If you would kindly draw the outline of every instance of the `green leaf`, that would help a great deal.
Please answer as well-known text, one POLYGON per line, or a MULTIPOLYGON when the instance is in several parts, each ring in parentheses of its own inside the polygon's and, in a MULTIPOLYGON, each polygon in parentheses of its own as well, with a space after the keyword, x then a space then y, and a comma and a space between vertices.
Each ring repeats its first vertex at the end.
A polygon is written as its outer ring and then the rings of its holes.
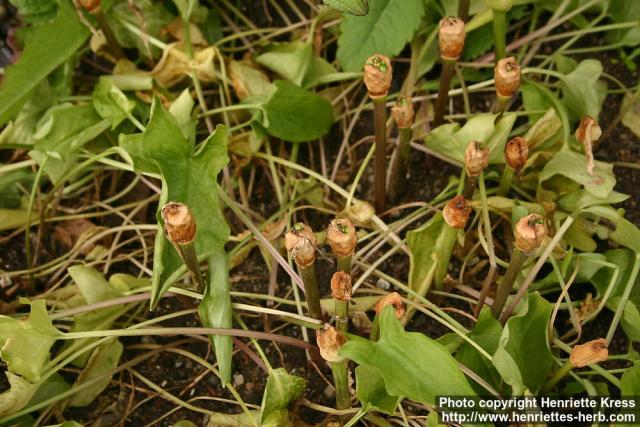
POLYGON ((300 377, 288 374, 284 368, 279 368, 270 371, 262 401, 261 410, 260 425, 264 425, 271 420, 279 418, 281 411, 286 409, 292 401, 298 398, 303 393, 307 383, 306 380, 300 377))
POLYGON ((302 85, 304 79, 311 64, 313 56, 312 45, 308 43, 304 43, 300 41, 293 41, 295 42, 276 44, 272 45, 263 53, 256 57, 256 62, 299 86, 302 85))
POLYGON ((92 97, 94 107, 99 116, 110 121, 111 125, 111 129, 114 129, 131 114, 136 104, 127 98, 125 94, 116 86, 111 78, 103 75, 94 89, 92 97))
POLYGON ((251 97, 267 95, 271 92, 272 88, 271 82, 264 72, 254 67, 250 62, 242 61, 230 61, 229 68, 229 74, 234 84, 236 91, 236 95, 241 100, 251 97))
POLYGON ((353 15, 360 16, 366 15, 369 11, 369 7, 368 0, 323 0, 323 3, 340 12, 344 13, 348 13, 353 15))
POLYGON ((599 79, 603 71, 600 61, 593 59, 588 59, 581 62, 576 69, 562 78, 562 84, 563 102, 572 113, 578 118, 589 116, 597 118, 601 110, 602 104, 606 95, 606 87, 599 79))
POLYGON ((75 164, 78 150, 109 128, 109 121, 102 119, 96 112, 92 105, 83 105, 59 104, 48 110, 39 122, 37 130, 34 136, 35 143, 34 148, 29 154, 44 170, 54 184, 60 183, 64 176, 75 164))
POLYGON ((542 387, 553 365, 553 358, 549 348, 547 334, 552 305, 537 293, 530 293, 528 297, 522 311, 508 320, 501 335, 498 348, 493 357, 493 363, 505 382, 512 387, 514 396, 524 395, 526 389, 535 394, 542 387))
POLYGON ((636 396, 640 395, 640 362, 636 361, 633 366, 627 369, 623 374, 621 378, 621 396, 636 396))
MULTIPOLYGON (((525 81, 520 87, 523 103, 526 111, 542 111, 546 110, 548 115, 549 111, 553 110, 553 105, 545 95, 545 94, 540 91, 537 86, 531 84, 525 81)), ((529 114, 529 123, 533 124, 539 121, 543 117, 543 113, 529 114)), ((540 143, 532 144, 528 142, 530 146, 536 146, 540 143)), ((554 110, 552 114, 556 114, 554 110)))
POLYGON ((173 0, 174 3, 179 10, 180 14, 184 21, 189 21, 190 18, 195 8, 199 7, 199 3, 198 0, 173 0))
POLYGON ((0 126, 2 126, 18 114, 36 86, 48 75, 79 50, 90 34, 89 30, 79 19, 71 0, 58 0, 59 10, 55 18, 48 23, 31 28, 25 40, 25 47, 17 63, 6 68, 0 91, 0 126))
POLYGON ((122 296, 122 293, 111 287, 108 281, 104 278, 103 274, 93 268, 82 265, 76 265, 68 268, 68 273, 78 287, 87 303, 91 304, 116 298, 122 296))
MULTIPOLYGON (((194 146, 186 140, 175 120, 161 105, 157 99, 153 101, 151 116, 144 133, 133 138, 122 138, 120 144, 132 157, 135 171, 145 173, 161 173, 163 179, 160 206, 169 201, 182 202, 189 206, 193 213, 198 229, 195 241, 196 251, 200 257, 221 250, 228 238, 229 230, 222 213, 215 188, 217 176, 228 161, 226 152, 227 132, 224 126, 219 125, 194 154, 194 146)), ((155 307, 160 297, 173 284, 167 280, 183 264, 181 259, 164 235, 160 217, 155 244, 152 284, 152 294, 151 307, 155 307)))
POLYGON ((0 208, 7 209, 16 209, 21 206, 21 202, 25 194, 21 189, 21 187, 29 191, 33 184, 34 173, 28 170, 22 169, 12 171, 0 176, 0 208))
MULTIPOLYGON (((493 317, 489 308, 484 306, 473 329, 468 336, 472 340, 485 350, 490 354, 494 354, 498 348, 503 328, 499 321, 493 317)), ((477 349, 465 341, 460 347, 456 355, 456 359, 462 364, 477 374, 495 388, 499 390, 500 384, 500 376, 490 360, 479 353, 477 349)), ((486 394, 486 390, 473 381, 471 384, 476 392, 481 395, 486 394)))
POLYGON ((436 214, 426 223, 418 229, 407 232, 407 243, 410 250, 410 258, 409 285, 410 288, 420 293, 426 293, 435 279, 435 272, 438 256, 438 240, 444 226, 444 221, 441 214, 436 214))
POLYGON ((292 83, 281 80, 274 81, 275 90, 262 106, 264 113, 262 124, 271 135, 291 142, 303 142, 316 139, 327 133, 333 122, 333 110, 330 103, 314 93, 302 89, 292 83))
POLYGON ((506 113, 496 121, 498 115, 488 114, 475 115, 461 129, 458 123, 442 125, 433 130, 426 136, 425 141, 426 146, 459 162, 464 163, 464 153, 470 141, 478 141, 487 145, 490 151, 490 164, 497 164, 504 163, 504 147, 516 118, 514 113, 506 113))
POLYGON ((345 15, 340 27, 342 32, 338 40, 338 46, 337 57, 340 61, 345 71, 362 71, 365 62, 368 57, 376 53, 382 54, 392 57, 400 53, 407 42, 411 40, 420 23, 425 10, 425 3, 421 0, 376 0, 371 2, 369 12, 366 16, 345 15))
POLYGON ((396 319, 392 307, 386 307, 380 315, 380 339, 375 342, 355 336, 342 346, 341 354, 361 365, 366 365, 377 370, 384 380, 386 389, 388 394, 397 396, 401 395, 417 402, 434 405, 436 395, 473 396, 473 391, 454 359, 445 348, 424 334, 404 331, 398 319, 396 319))
MULTIPOLYGON (((78 386, 84 383, 105 375, 117 367, 123 351, 123 346, 118 339, 113 339, 97 347, 93 352, 87 364, 75 381, 74 386, 78 386)), ((69 403, 71 407, 85 407, 92 403, 95 398, 108 386, 111 380, 112 375, 107 375, 98 381, 83 389, 81 393, 74 394, 69 403)))
MULTIPOLYGON (((228 274, 229 270, 227 254, 220 249, 208 259, 209 270, 209 277, 203 297, 198 308, 200 319, 205 327, 214 328, 232 328, 233 313, 231 303, 228 274)), ((211 335, 210 340, 214 348, 223 386, 231 381, 232 369, 233 340, 231 336, 211 335)))
POLYGON ((567 149, 563 149, 556 154, 545 166, 538 177, 541 184, 545 181, 557 175, 562 175, 584 186, 587 191, 596 197, 601 198, 605 198, 609 197, 615 185, 616 181, 613 171, 613 165, 605 162, 595 161, 595 172, 596 176, 592 176, 587 173, 587 161, 585 155, 567 149))
POLYGON ((7 365, 10 371, 21 376, 28 381, 35 382, 39 379, 49 359, 49 351, 56 340, 62 335, 52 324, 47 312, 44 299, 31 302, 31 312, 28 318, 20 320, 5 316, 0 316, 0 357, 7 365))
POLYGON ((398 396, 391 396, 387 393, 383 377, 379 373, 377 369, 368 365, 361 365, 355 368, 356 382, 356 394, 363 407, 367 407, 392 416, 395 414, 396 408, 401 398, 398 396))
POLYGON ((54 17, 58 8, 56 0, 10 0, 11 4, 16 7, 22 21, 32 24, 41 23, 54 17))
MULTIPOLYGON (((27 209, 6 209, 0 208, 0 231, 9 230, 25 226, 27 223, 27 209)), ((37 216, 37 212, 32 212, 31 219, 31 223, 37 216)))
MULTIPOLYGON (((30 382, 8 370, 4 372, 11 387, 0 394, 0 417, 4 417, 16 413, 26 405, 37 391, 39 384, 30 382)), ((0 322, 0 328, 2 327, 0 322)))
POLYGON ((32 145, 34 142, 34 135, 38 121, 42 115, 54 103, 55 98, 48 83, 45 79, 43 82, 36 86, 27 102, 25 102, 15 119, 7 123, 5 127, 0 134, 0 146, 4 144, 11 144, 32 145))
POLYGON ((640 253, 640 229, 625 218, 622 218, 617 221, 615 231, 609 237, 616 242, 631 249, 636 253, 640 253))

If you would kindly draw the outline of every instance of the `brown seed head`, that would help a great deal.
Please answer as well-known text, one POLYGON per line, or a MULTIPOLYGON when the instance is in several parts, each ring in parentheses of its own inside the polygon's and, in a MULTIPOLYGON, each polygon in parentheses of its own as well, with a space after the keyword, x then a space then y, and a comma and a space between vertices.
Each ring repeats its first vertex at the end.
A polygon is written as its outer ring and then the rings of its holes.
POLYGON ((347 301, 351 300, 352 292, 352 279, 350 274, 340 271, 338 271, 332 276, 331 281, 332 298, 339 301, 347 301))
POLYGON ((380 54, 375 54, 367 59, 364 66, 364 82, 367 88, 370 97, 375 99, 386 96, 391 85, 392 77, 392 68, 390 60, 387 56, 380 54))
POLYGON ((465 151, 464 158, 465 171, 468 176, 475 177, 479 176, 486 167, 487 167, 489 159, 489 149, 483 144, 476 141, 471 141, 468 145, 465 151))
POLYGON ((457 60, 459 57, 463 49, 465 40, 465 30, 464 21, 456 17, 449 16, 440 20, 439 25, 439 47, 441 58, 445 60, 457 60))
POLYGON ((341 347, 346 342, 346 338, 335 328, 329 324, 325 324, 321 329, 317 330, 316 337, 321 356, 327 361, 334 363, 342 361, 344 358, 339 353, 341 347))
POLYGON ((505 160, 508 165, 514 170, 519 171, 526 164, 528 157, 528 145, 525 139, 521 136, 517 136, 508 141, 505 147, 505 160))
POLYGON ((386 295, 382 297, 376 302, 375 307, 375 311, 378 315, 385 307, 389 305, 393 306, 395 313, 395 317, 399 319, 402 318, 405 312, 405 307, 401 296, 397 292, 393 292, 386 295))
POLYGON ((308 267, 315 262, 316 250, 316 241, 315 236, 311 228, 303 223, 299 222, 294 225, 290 231, 285 234, 285 246, 292 258, 298 266, 303 269, 308 267))
POLYGON ((519 88, 521 80, 521 68, 514 56, 499 60, 494 69, 494 76, 497 95, 508 98, 512 96, 519 88))
POLYGON ((602 362, 607 360, 608 356, 607 342, 603 337, 580 345, 575 345, 572 350, 570 357, 571 364, 576 368, 580 368, 592 364, 602 362))
POLYGON ((169 241, 175 244, 186 244, 192 242, 196 236, 197 227, 191 211, 187 205, 177 202, 169 202, 162 207, 161 216, 163 220, 165 233, 169 241))
POLYGON ((515 244, 523 253, 527 254, 536 250, 546 236, 547 230, 543 217, 536 214, 530 214, 520 219, 517 223, 514 230, 515 244))
POLYGON ((396 124, 399 129, 406 129, 411 127, 413 123, 414 119, 414 111, 412 102, 411 97, 407 96, 400 97, 392 108, 391 111, 392 116, 396 124))
POLYGON ((453 228, 462 229, 465 227, 471 212, 471 208, 465 199, 462 195, 458 195, 449 201, 445 206, 443 210, 443 216, 446 223, 453 228))
POLYGON ((338 257, 347 257, 352 256, 357 243, 357 235, 355 227, 349 219, 345 218, 333 219, 328 226, 326 240, 333 252, 338 257))
POLYGON ((101 4, 101 0, 78 0, 78 5, 86 10, 91 13, 94 13, 100 8, 101 4))

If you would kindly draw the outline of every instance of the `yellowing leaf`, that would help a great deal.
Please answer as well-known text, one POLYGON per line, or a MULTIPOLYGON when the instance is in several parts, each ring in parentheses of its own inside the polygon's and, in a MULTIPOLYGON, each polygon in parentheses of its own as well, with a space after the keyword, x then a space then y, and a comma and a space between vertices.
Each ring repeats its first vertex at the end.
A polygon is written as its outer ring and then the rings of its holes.
POLYGON ((151 73, 160 84, 170 87, 180 82, 183 78, 191 75, 192 70, 194 70, 198 79, 202 82, 212 82, 217 80, 214 64, 215 52, 214 46, 201 50, 195 51, 193 59, 189 59, 186 53, 181 50, 181 45, 174 43, 167 46, 162 55, 161 59, 151 72, 151 73))

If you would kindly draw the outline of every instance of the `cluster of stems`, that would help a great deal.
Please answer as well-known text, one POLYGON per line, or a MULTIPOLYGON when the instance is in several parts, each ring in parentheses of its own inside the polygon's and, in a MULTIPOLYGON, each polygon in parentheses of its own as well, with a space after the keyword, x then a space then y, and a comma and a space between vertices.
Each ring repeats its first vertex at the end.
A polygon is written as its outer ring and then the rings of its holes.
POLYGON ((389 176, 389 198, 396 202, 406 187, 410 151, 410 144, 412 137, 412 127, 414 119, 414 111, 411 98, 407 96, 403 96, 398 99, 392 110, 392 116, 398 129, 399 140, 392 163, 389 176))
POLYGON ((433 128, 441 125, 444 121, 444 115, 447 103, 451 80, 455 70, 455 65, 463 49, 465 40, 465 35, 464 20, 457 17, 445 17, 439 23, 439 45, 440 55, 442 62, 442 69, 440 79, 438 95, 435 106, 433 128))

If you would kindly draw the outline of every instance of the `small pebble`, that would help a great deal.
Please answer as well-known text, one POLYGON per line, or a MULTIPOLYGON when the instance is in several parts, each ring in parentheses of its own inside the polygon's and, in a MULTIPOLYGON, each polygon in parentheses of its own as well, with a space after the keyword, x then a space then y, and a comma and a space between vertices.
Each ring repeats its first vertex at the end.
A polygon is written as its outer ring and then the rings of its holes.
POLYGON ((329 385, 328 385, 324 388, 323 392, 324 396, 329 399, 334 397, 335 395, 335 389, 333 386, 329 385))
POLYGON ((386 290, 390 289, 391 285, 390 284, 387 280, 380 278, 379 278, 376 283, 376 286, 381 289, 386 290))
POLYGON ((244 376, 241 374, 234 374, 233 377, 233 383, 235 387, 242 385, 245 381, 244 376))

